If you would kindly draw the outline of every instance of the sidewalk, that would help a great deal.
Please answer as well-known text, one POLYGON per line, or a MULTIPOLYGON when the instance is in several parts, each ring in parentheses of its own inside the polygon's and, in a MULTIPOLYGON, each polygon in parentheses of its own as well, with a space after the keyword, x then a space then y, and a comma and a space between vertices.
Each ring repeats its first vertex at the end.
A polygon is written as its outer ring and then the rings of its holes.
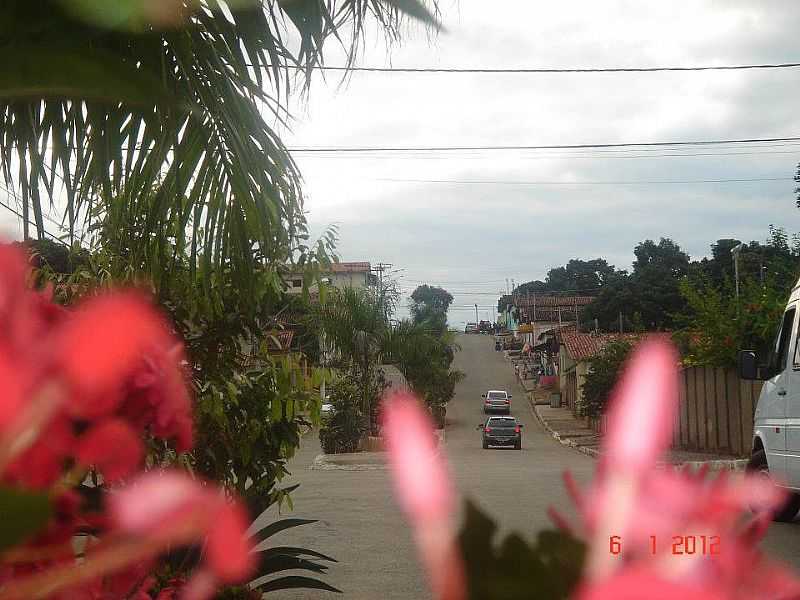
MULTIPOLYGON (((563 445, 571 447, 583 453, 596 458, 600 456, 601 436, 586 425, 585 419, 576 418, 568 408, 553 408, 549 406, 539 405, 531 401, 531 410, 545 429, 563 445)), ((677 450, 669 450, 669 464, 693 468, 698 468, 706 464, 711 471, 743 471, 748 460, 710 454, 677 450)))

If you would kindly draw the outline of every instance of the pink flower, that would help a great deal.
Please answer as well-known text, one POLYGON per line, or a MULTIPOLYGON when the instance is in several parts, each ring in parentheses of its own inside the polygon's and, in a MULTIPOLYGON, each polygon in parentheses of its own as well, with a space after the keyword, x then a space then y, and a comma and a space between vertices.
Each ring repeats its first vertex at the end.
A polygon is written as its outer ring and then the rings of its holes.
POLYGON ((109 510, 114 529, 122 533, 175 544, 194 542, 207 537, 207 567, 218 580, 231 583, 241 581, 249 575, 254 567, 254 556, 251 552, 252 546, 245 536, 249 523, 247 513, 242 506, 225 498, 218 490, 206 487, 184 475, 176 473, 151 473, 143 476, 126 489, 111 495, 109 510))
POLYGON ((455 494, 447 468, 436 448, 433 423, 416 398, 406 393, 397 393, 384 400, 383 429, 398 500, 412 525, 418 546, 427 569, 435 597, 441 600, 461 600, 467 597, 463 560, 458 547, 452 517, 455 507, 455 494))
POLYGON ((145 301, 133 295, 118 294, 93 298, 81 305, 61 329, 58 336, 58 368, 74 389, 69 406, 75 417, 94 418, 107 415, 114 411, 122 400, 122 381, 133 374, 144 354, 151 349, 165 346, 167 336, 165 325, 145 301))
POLYGON ((676 359, 673 349, 662 341, 645 342, 635 354, 616 391, 609 415, 609 430, 604 442, 605 452, 592 485, 584 495, 569 477, 566 485, 582 517, 580 527, 568 525, 563 517, 555 515, 557 521, 588 540, 590 547, 585 578, 576 595, 579 600, 632 600, 644 597, 716 600, 743 600, 753 598, 786 598, 800 596, 800 582, 788 571, 764 559, 756 545, 765 532, 769 512, 779 506, 785 495, 773 485, 751 478, 732 479, 723 474, 709 480, 704 472, 694 473, 655 468, 657 461, 669 447, 677 402, 676 359), (718 540, 719 550, 716 555, 700 552, 675 556, 670 548, 674 535, 704 536, 718 540), (742 518, 754 504, 765 510, 743 526, 742 518), (621 545, 621 557, 609 551, 612 535, 621 545), (652 551, 651 536, 660 541, 660 550, 652 551))

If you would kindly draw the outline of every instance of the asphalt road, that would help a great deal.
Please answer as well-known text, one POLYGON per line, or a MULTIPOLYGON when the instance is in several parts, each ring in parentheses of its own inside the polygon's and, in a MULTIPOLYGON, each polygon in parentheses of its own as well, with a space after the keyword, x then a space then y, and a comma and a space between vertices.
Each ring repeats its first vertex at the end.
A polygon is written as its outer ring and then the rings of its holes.
MULTIPOLYGON (((593 469, 593 459, 561 446, 542 430, 531 412, 508 364, 499 353, 494 351, 492 337, 480 335, 462 335, 458 337, 463 350, 456 355, 455 367, 466 373, 466 378, 460 382, 447 413, 446 452, 457 487, 463 495, 474 500, 497 520, 503 533, 512 530, 527 532, 532 536, 540 529, 551 525, 545 513, 549 504, 563 508, 570 505, 561 481, 561 473, 566 467, 574 472, 579 481, 587 481, 593 469), (512 414, 524 424, 523 449, 482 449, 480 433, 474 429, 483 419, 481 394, 490 389, 507 389, 512 395, 512 414)), ((318 523, 288 531, 275 538, 283 543, 311 548, 331 555, 338 559, 324 579, 344 591, 344 597, 357 600, 392 599, 404 600, 429 598, 424 576, 418 565, 410 533, 392 497, 389 473, 385 471, 320 471, 307 468, 321 450, 313 432, 304 439, 304 444, 290 464, 293 475, 284 484, 301 483, 300 488, 292 494, 294 508, 290 516, 319 519, 318 523)), ((270 597, 292 599, 320 598, 321 592, 276 592, 270 597)))
MULTIPOLYGON (((460 335, 458 341, 463 348, 456 356, 455 367, 467 373, 448 408, 446 452, 456 484, 462 495, 475 501, 498 521, 503 535, 512 529, 532 535, 539 529, 550 526, 545 510, 551 505, 572 516, 571 505, 562 485, 562 472, 567 468, 584 484, 590 480, 595 464, 593 459, 560 445, 544 432, 531 412, 508 364, 499 352, 494 352, 492 337, 480 335, 460 335), (522 450, 504 449, 483 450, 476 425, 483 420, 481 395, 489 389, 506 389, 513 395, 512 414, 525 425, 522 450)), ((292 494, 294 509, 283 516, 320 519, 318 523, 285 532, 274 538, 276 542, 311 548, 331 555, 340 560, 323 579, 344 591, 344 597, 357 600, 392 599, 404 600, 429 598, 424 576, 418 565, 410 533, 393 500, 389 473, 385 471, 317 471, 308 468, 320 450, 314 431, 304 438, 304 444, 290 464, 293 474, 284 484, 301 483, 300 488, 292 494)), ((774 524, 764 545, 769 553, 800 569, 800 520, 792 524, 774 524)), ((273 593, 271 597, 283 599, 307 599, 324 597, 325 593, 310 591, 273 593)))

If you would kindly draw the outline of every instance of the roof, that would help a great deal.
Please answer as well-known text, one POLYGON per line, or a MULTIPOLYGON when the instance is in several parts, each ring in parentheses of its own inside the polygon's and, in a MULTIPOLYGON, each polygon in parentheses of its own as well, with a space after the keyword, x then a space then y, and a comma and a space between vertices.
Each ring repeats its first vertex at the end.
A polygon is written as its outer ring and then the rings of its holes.
POLYGON ((526 295, 516 295, 514 302, 515 306, 520 307, 531 307, 536 306, 537 310, 541 307, 573 307, 577 304, 579 306, 585 306, 591 303, 595 298, 590 296, 567 296, 545 295, 537 295, 531 294, 530 296, 526 295))
POLYGON ((335 273, 350 273, 371 272, 371 264, 368 262, 340 262, 331 264, 330 272, 335 273))
POLYGON ((595 334, 591 333, 581 333, 563 329, 557 332, 558 341, 564 346, 568 355, 577 362, 589 360, 605 348, 605 346, 614 341, 624 340, 637 345, 646 338, 661 337, 671 338, 671 332, 665 332, 638 334, 632 333, 628 334, 610 333, 595 334))
POLYGON ((568 323, 561 325, 556 325, 540 332, 536 339, 541 339, 547 335, 556 335, 559 330, 575 330, 575 323, 568 323))
POLYGON ((269 354, 285 352, 290 349, 294 333, 294 331, 290 329, 284 329, 282 330, 273 330, 266 332, 267 338, 267 346, 269 354))

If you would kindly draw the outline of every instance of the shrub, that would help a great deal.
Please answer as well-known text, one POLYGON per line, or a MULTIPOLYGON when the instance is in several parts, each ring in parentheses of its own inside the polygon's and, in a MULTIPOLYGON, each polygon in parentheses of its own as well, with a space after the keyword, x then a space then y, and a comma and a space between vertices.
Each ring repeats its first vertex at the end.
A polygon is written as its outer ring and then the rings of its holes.
POLYGON ((632 349, 632 343, 625 341, 615 341, 608 344, 592 361, 591 367, 583 385, 584 401, 587 416, 595 418, 601 415, 605 410, 606 404, 624 365, 632 349))
POLYGON ((324 453, 329 454, 352 452, 357 451, 360 440, 369 430, 368 420, 362 413, 360 409, 360 388, 349 378, 345 378, 335 384, 330 397, 330 401, 333 406, 333 412, 320 429, 319 438, 324 453))

